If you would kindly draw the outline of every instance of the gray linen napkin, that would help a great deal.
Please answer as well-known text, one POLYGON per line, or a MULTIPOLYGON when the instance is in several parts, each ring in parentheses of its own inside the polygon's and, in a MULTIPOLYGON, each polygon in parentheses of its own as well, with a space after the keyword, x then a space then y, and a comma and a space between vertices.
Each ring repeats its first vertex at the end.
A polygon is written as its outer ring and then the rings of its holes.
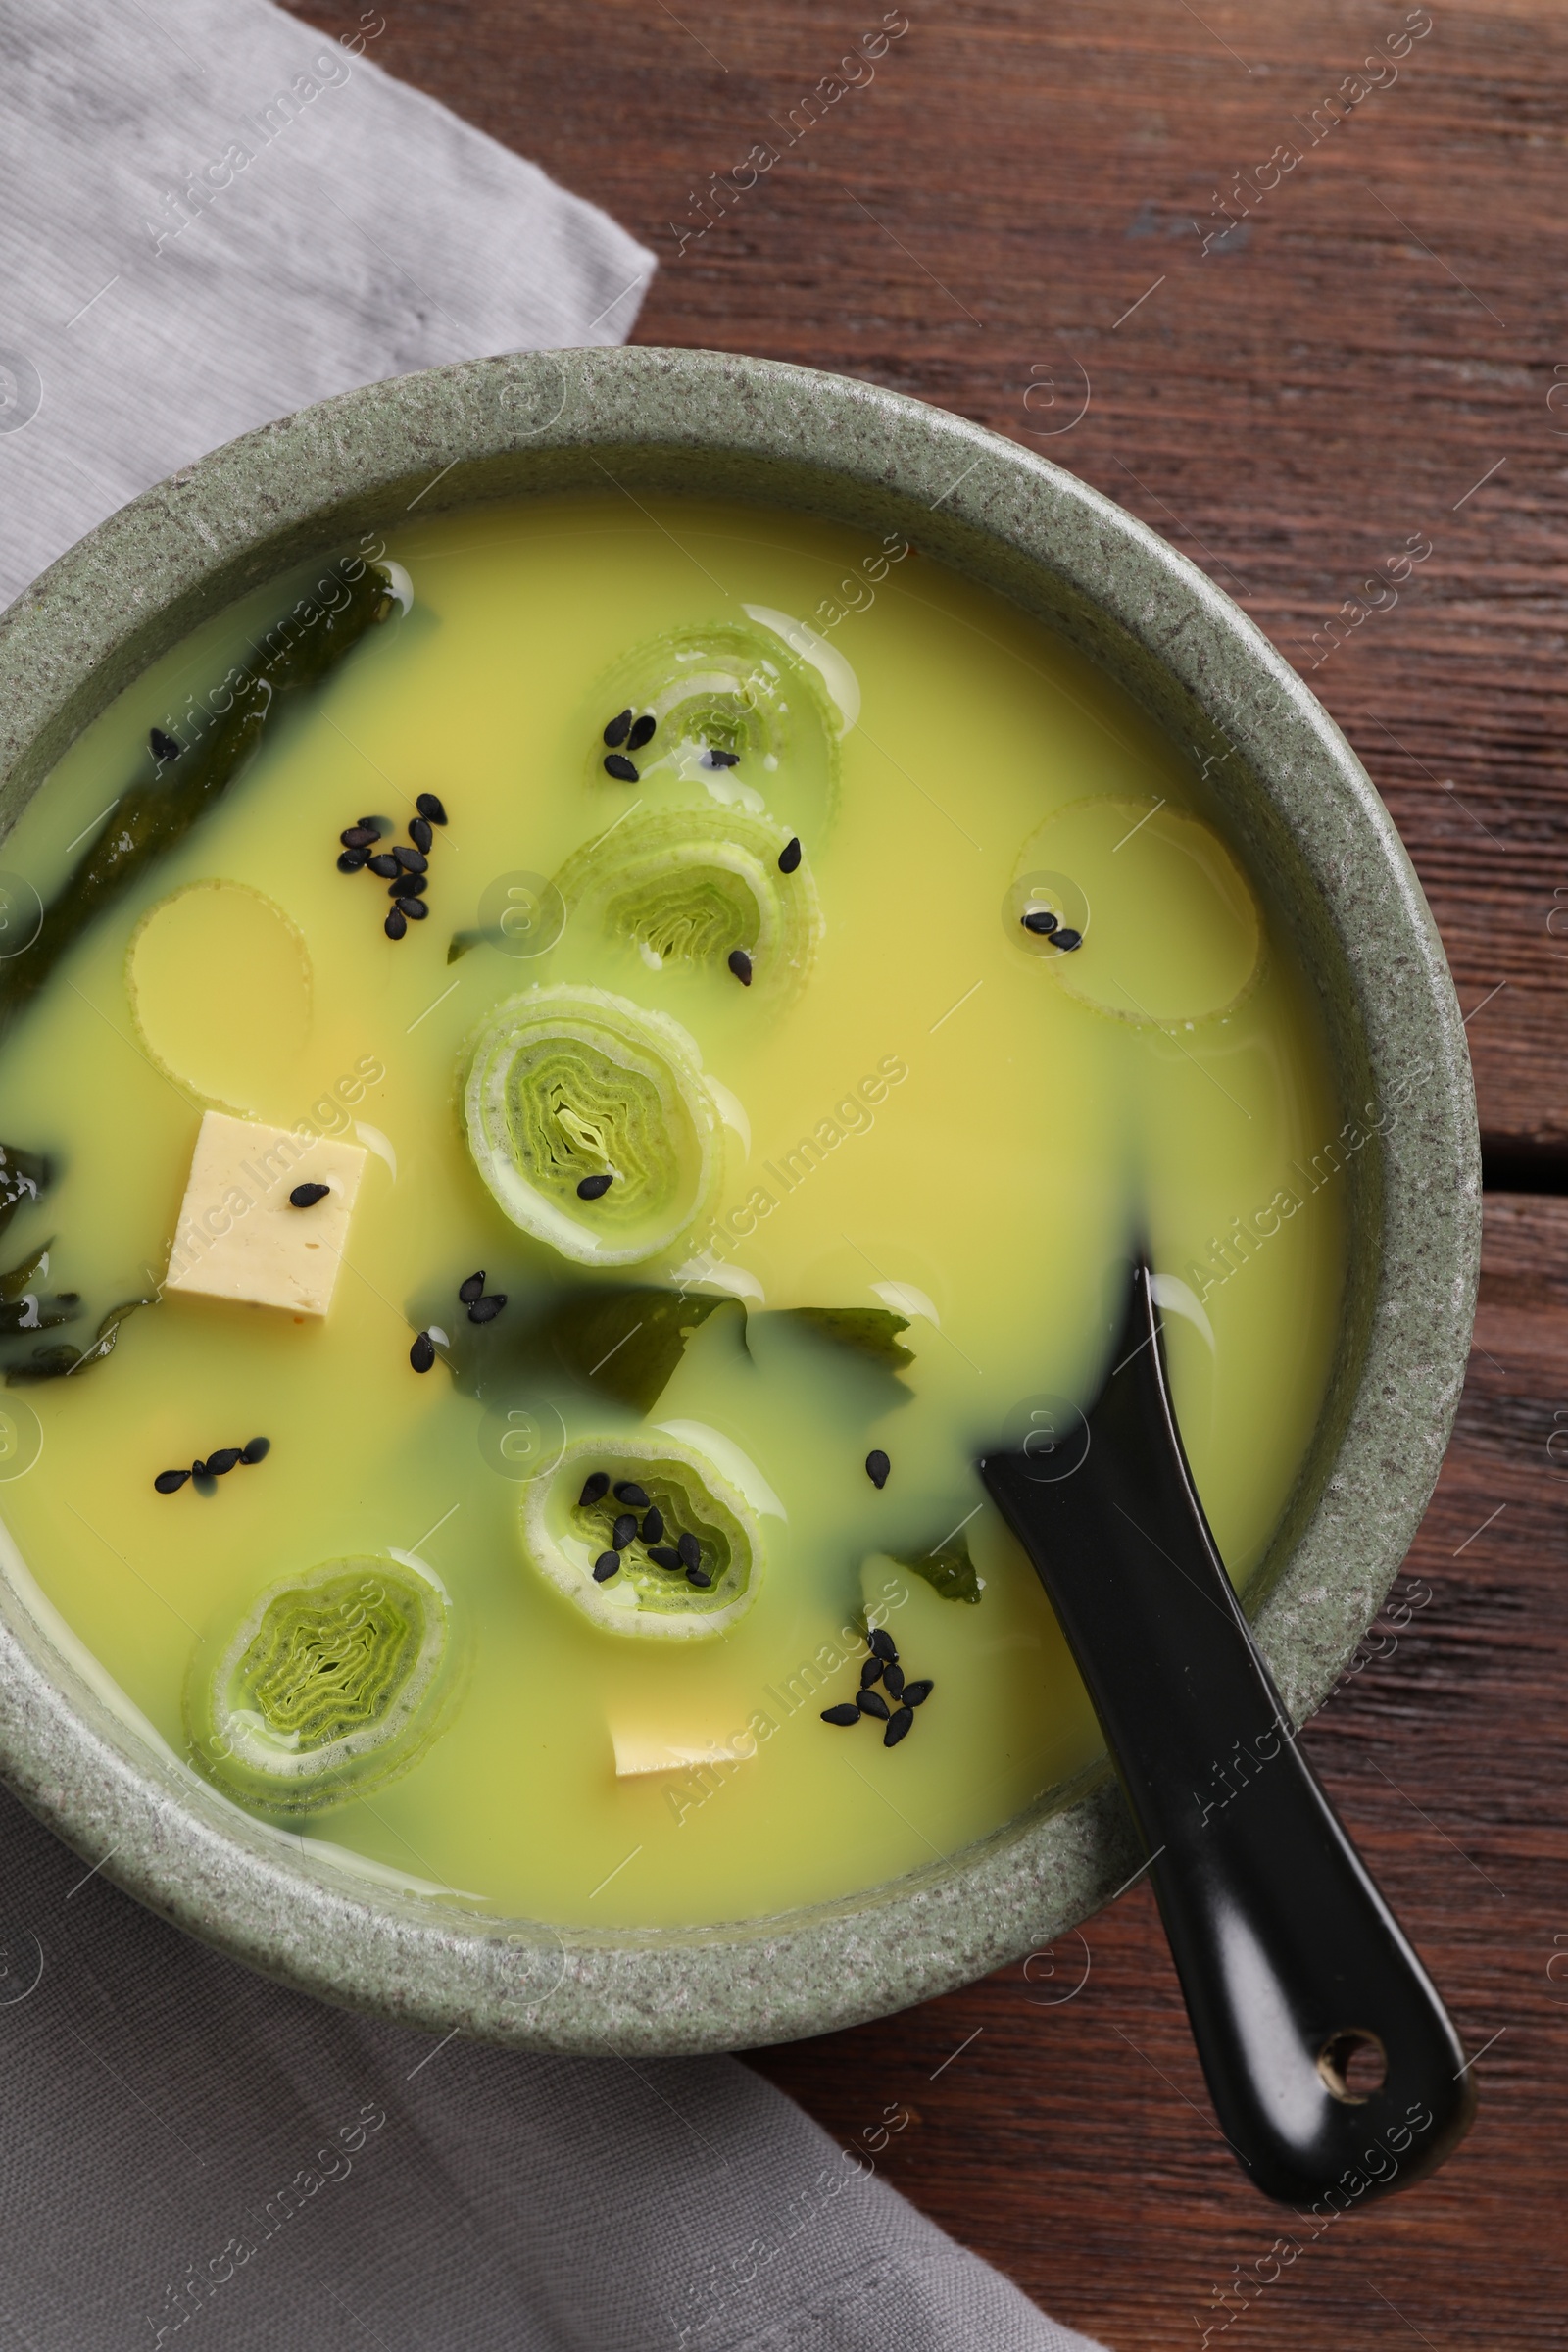
MULTIPOLYGON (((1 2342, 34 2352, 154 2351, 195 2323, 221 2352, 435 2347, 488 2352, 1093 2352, 855 2164, 790 2101, 733 2060, 640 2062, 521 2057, 372 2024, 278 1988, 182 1936, 124 1897, 0 1793, 1 2342)), ((0 604, 110 510, 205 450, 278 414, 356 383, 491 350, 619 340, 629 328, 654 263, 609 220, 369 63, 378 16, 366 12, 361 47, 336 44, 257 0, 0 0, 0 174, 8 235, 0 265, 0 604)))
POLYGON ((619 342, 629 330, 656 263, 607 217, 372 63, 381 15, 368 7, 347 43, 323 36, 261 0, 0 0, 0 607, 104 515, 199 454, 295 408, 363 382, 501 350, 619 342))

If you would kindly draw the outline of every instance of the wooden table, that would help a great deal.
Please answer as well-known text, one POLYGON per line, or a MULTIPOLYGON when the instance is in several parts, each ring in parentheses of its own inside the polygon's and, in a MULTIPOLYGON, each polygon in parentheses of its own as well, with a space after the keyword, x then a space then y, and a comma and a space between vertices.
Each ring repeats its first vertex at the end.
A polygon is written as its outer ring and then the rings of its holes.
MULTIPOLYGON (((1562 669, 1568 396, 1562 177, 1568 28, 1554 0, 1467 0, 1438 9, 1224 0, 908 0, 909 27, 744 197, 715 201, 713 184, 762 141, 783 149, 795 111, 883 15, 792 0, 395 0, 368 53, 608 208, 662 258, 636 339, 762 353, 864 376, 944 404, 1049 454, 1128 506, 1208 569, 1307 674, 1388 798, 1438 914, 1470 1023, 1490 1179, 1482 1314, 1458 1436, 1400 1590, 1414 1605, 1393 1647, 1348 1678, 1307 1735, 1329 1788, 1448 1996, 1479 2071, 1482 2120, 1457 2159, 1416 2194, 1340 2221, 1289 2260, 1270 2252, 1291 2222, 1253 2196, 1217 2138, 1149 1892, 1129 1895, 1055 1955, 858 2033, 759 2054, 756 2062, 849 2144, 893 2101, 914 2117, 879 2159, 889 2180, 1054 2312, 1127 2352, 1217 2342, 1289 2352, 1425 2345, 1519 2352, 1568 2344, 1568 704, 1562 669), (1428 545, 1394 599, 1387 559, 1428 545)), ((342 32, 360 11, 307 0, 312 21, 342 32)))

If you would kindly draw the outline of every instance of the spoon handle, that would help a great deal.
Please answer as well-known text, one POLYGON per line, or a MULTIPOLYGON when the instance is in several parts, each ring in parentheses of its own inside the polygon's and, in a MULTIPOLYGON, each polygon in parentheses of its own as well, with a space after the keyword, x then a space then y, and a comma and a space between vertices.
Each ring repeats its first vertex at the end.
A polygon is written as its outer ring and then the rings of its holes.
POLYGON ((1439 1996, 1342 1827, 1304 1758, 1216 1550, 1189 1473, 1166 1387, 1152 1276, 1140 1264, 1115 1368, 1088 1420, 1088 1447, 1032 1459, 1026 1452, 993 1455, 978 1465, 985 1484, 1042 1578, 1088 1689, 1143 1844, 1222 2133, 1260 2191, 1290 2205, 1360 2202, 1432 2172, 1461 2139, 1475 2113, 1474 2080, 1439 1996))

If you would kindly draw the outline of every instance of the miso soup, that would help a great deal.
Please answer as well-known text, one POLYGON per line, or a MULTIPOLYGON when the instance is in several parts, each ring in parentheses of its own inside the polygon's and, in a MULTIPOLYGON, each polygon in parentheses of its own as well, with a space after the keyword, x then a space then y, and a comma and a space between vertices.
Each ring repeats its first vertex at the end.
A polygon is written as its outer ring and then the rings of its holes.
POLYGON ((605 1928, 737 1920, 851 1894, 951 1854, 1079 1783, 1101 1753, 1095 1722, 1037 1581, 973 1470, 987 1446, 1064 1443, 1102 1380, 1132 1248, 1152 1246, 1179 1419, 1204 1506, 1232 1577, 1245 1585, 1286 1510, 1322 1405, 1345 1282, 1342 1121, 1313 992, 1190 763, 1122 693, 1049 631, 908 545, 769 511, 610 495, 503 505, 409 523, 222 612, 126 690, 63 759, 0 849, 9 953, 0 957, 0 1365, 8 1381, 0 1496, 10 1576, 56 1610, 146 1731, 237 1807, 437 1901, 605 1928))

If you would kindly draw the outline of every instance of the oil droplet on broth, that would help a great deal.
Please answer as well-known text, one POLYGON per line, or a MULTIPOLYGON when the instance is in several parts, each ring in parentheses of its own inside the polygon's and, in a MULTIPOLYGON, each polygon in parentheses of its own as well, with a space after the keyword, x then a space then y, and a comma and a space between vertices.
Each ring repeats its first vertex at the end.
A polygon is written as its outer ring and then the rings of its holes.
POLYGON ((283 909, 257 890, 233 880, 191 883, 163 899, 138 923, 126 955, 126 981, 137 1031, 157 1064, 213 1107, 268 1118, 287 1109, 298 1093, 298 1068, 311 1024, 311 964, 306 939, 283 909))

